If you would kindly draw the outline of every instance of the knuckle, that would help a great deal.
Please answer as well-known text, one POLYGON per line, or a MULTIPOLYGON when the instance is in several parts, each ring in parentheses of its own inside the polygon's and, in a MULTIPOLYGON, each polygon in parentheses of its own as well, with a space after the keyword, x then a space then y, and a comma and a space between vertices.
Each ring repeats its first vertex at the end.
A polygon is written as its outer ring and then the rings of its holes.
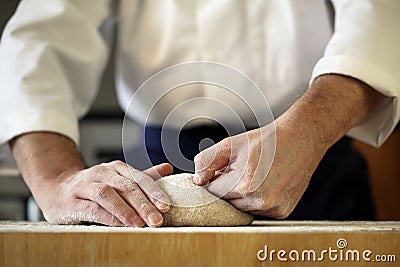
MULTIPOLYGON (((204 150, 195 156, 194 163, 195 161, 195 167, 196 171, 201 172, 207 171, 208 167, 209 169, 212 162, 214 156, 209 153, 209 150, 204 150)), ((209 147, 208 149, 210 149, 209 147)))
POLYGON ((103 165, 96 165, 88 169, 87 170, 89 174, 99 175, 100 174, 104 174, 105 170, 106 172, 106 167, 103 165))
POLYGON ((70 184, 67 188, 68 188, 65 193, 70 193, 73 195, 75 195, 75 193, 85 187, 88 182, 86 177, 88 176, 80 174, 78 175, 80 176, 76 176, 75 179, 72 180, 70 184))
POLYGON ((198 153, 194 158, 195 165, 196 164, 200 164, 202 160, 203 156, 204 158, 204 153, 202 152, 198 153))
POLYGON ((231 144, 231 137, 227 137, 223 139, 218 143, 216 144, 219 145, 226 146, 230 146, 231 144))
POLYGON ((132 176, 133 176, 133 180, 138 184, 140 184, 146 181, 145 177, 144 175, 146 174, 140 173, 133 173, 132 176))
POLYGON ((138 188, 137 184, 134 182, 130 180, 126 180, 128 181, 122 181, 119 186, 119 191, 123 192, 124 193, 133 192, 137 190, 138 188))
POLYGON ((112 188, 109 185, 105 184, 101 184, 99 185, 98 185, 95 191, 95 198, 98 199, 105 199, 109 197, 111 193, 112 188))
POLYGON ((119 160, 115 160, 113 161, 109 164, 122 167, 126 167, 126 165, 123 161, 119 160))

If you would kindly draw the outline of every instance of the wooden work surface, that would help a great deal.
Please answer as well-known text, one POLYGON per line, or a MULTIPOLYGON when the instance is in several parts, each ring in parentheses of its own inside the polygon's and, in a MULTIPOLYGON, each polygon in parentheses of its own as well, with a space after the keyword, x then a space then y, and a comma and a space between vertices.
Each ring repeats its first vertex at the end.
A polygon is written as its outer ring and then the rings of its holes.
POLYGON ((0 266, 400 266, 400 222, 326 222, 260 221, 245 227, 211 227, 147 228, 110 227, 94 225, 69 226, 65 225, 52 225, 48 223, 37 223, 0 221, 0 266), (280 254, 281 261, 278 257, 278 250, 285 250, 280 254), (380 258, 391 262, 377 262, 380 258), (266 249, 268 257, 263 261, 266 249), (272 261, 270 257, 272 251, 272 261))

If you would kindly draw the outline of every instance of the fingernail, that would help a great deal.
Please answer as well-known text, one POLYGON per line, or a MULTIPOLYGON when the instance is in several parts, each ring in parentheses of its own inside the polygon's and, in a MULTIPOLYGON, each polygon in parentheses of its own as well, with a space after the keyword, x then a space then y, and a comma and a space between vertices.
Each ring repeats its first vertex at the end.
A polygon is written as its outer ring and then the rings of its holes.
POLYGON ((157 226, 161 224, 163 219, 162 215, 159 213, 152 213, 148 218, 150 222, 150 225, 148 226, 157 226))
POLYGON ((161 211, 164 211, 169 210, 170 206, 170 204, 162 202, 162 201, 157 200, 156 203, 157 208, 161 211))

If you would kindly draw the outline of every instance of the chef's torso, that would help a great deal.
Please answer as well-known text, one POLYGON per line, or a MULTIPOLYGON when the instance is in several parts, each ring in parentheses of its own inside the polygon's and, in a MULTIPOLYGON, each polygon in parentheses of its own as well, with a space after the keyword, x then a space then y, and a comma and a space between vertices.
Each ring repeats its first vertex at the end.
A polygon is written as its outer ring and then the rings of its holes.
MULTIPOLYGON (((247 76, 260 88, 276 117, 289 108, 306 91, 315 64, 321 58, 332 33, 329 12, 325 1, 317 0, 302 1, 262 0, 218 0, 198 1, 176 0, 163 1, 153 0, 141 1, 121 0, 118 10, 117 70, 116 81, 120 103, 126 110, 134 93, 144 81, 157 72, 168 67, 186 62, 207 61, 223 64, 235 69, 247 76)), ((128 116, 142 123, 162 124, 166 117, 178 106, 188 100, 190 104, 180 106, 179 111, 174 113, 179 119, 173 121, 188 121, 197 116, 223 118, 222 125, 234 119, 227 109, 218 109, 207 107, 203 101, 190 101, 196 98, 207 98, 223 102, 242 118, 245 124, 252 124, 250 113, 267 108, 262 101, 244 102, 241 96, 256 94, 253 88, 232 88, 236 94, 232 94, 229 90, 205 83, 178 87, 160 96, 160 88, 146 88, 146 94, 136 94, 136 106, 128 108, 128 116)))

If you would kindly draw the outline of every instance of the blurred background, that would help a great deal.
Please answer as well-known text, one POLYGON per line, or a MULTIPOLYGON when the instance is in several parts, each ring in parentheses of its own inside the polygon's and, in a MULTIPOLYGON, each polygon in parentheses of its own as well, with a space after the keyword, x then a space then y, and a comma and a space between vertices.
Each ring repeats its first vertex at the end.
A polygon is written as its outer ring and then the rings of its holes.
MULTIPOLYGON (((114 57, 111 57, 103 78, 102 84, 96 100, 88 115, 83 118, 80 123, 81 137, 81 150, 85 160, 89 166, 112 158, 122 152, 121 137, 123 114, 117 102, 114 87, 113 67, 114 57)), ((387 142, 379 149, 374 148, 355 140, 354 145, 364 156, 368 162, 374 201, 378 220, 400 220, 400 131, 399 126, 387 142)), ((17 171, 13 162, 9 160, 7 149, 0 149, 0 220, 38 220, 42 219, 40 211, 37 207, 28 189, 17 171)), ((0 32, 14 12, 19 1, 13 0, 2 0, 0 4, 0 32)), ((133 124, 131 132, 138 134, 133 135, 129 145, 135 145, 139 135, 138 131, 133 124)))

